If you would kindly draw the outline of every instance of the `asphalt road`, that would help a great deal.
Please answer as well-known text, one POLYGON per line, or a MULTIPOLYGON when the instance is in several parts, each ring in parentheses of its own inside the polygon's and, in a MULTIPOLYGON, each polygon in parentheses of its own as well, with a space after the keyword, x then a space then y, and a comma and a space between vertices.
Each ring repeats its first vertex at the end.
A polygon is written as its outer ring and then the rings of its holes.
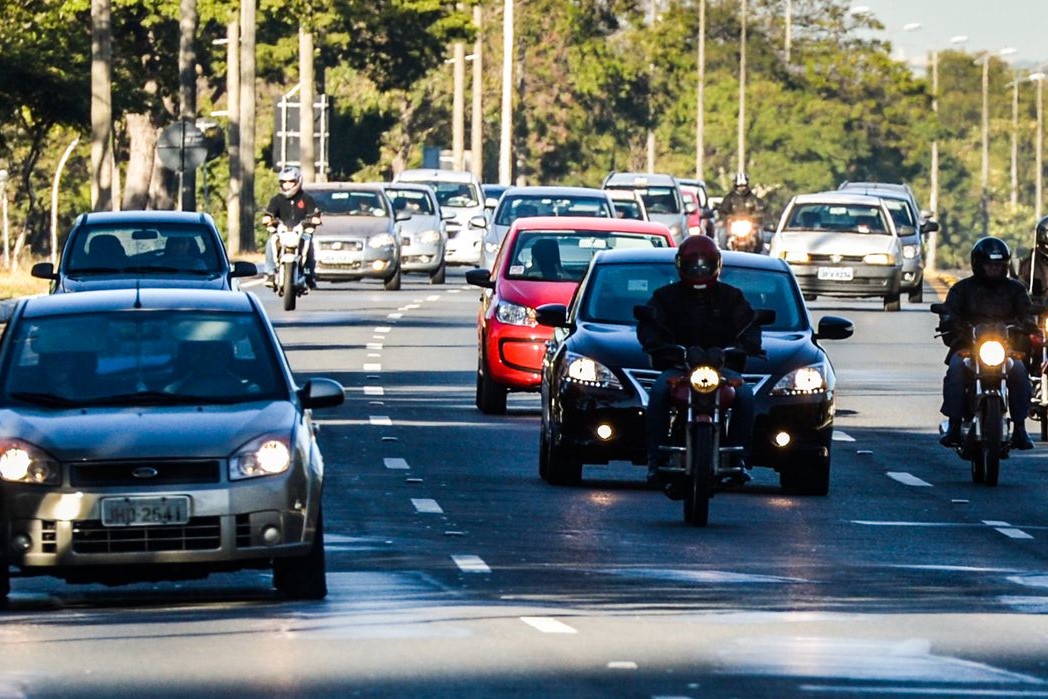
POLYGON ((403 292, 384 292, 377 283, 323 286, 286 314, 266 290, 264 296, 298 376, 329 375, 347 386, 346 405, 320 414, 327 471, 325 510, 330 596, 322 603, 286 603, 270 592, 268 575, 252 572, 213 576, 205 581, 120 587, 70 586, 50 579, 14 579, 10 608, 0 614, 0 697, 338 696, 511 697, 1048 697, 1048 498, 1045 444, 1004 462, 999 487, 974 486, 966 463, 937 445, 936 433, 944 347, 932 337, 935 318, 923 303, 886 315, 875 302, 816 301, 811 315, 844 315, 856 322, 855 338, 826 345, 838 373, 838 411, 829 497, 786 496, 773 473, 760 470, 745 490, 715 497, 709 527, 698 530, 682 523, 681 506, 644 487, 642 469, 627 466, 589 467, 579 488, 548 487, 537 475, 538 401, 534 395, 512 395, 506 417, 484 417, 474 407, 476 291, 454 270, 443 287, 407 276, 403 292))

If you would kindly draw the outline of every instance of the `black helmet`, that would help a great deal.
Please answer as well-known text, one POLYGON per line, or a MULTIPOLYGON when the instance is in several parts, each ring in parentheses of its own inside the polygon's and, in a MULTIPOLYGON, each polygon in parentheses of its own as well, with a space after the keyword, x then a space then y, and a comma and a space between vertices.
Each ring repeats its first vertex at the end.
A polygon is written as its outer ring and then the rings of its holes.
POLYGON ((1036 226, 1036 232, 1035 241, 1037 247, 1043 250, 1048 250, 1048 215, 1039 220, 1036 226))
POLYGON ((976 278, 985 281, 998 281, 1006 276, 1011 260, 1011 252, 1008 246, 1003 240, 992 236, 982 238, 976 242, 971 251, 971 263, 972 271, 976 278), (986 263, 1003 263, 1005 267, 1005 274, 1000 277, 987 277, 984 267, 986 263))

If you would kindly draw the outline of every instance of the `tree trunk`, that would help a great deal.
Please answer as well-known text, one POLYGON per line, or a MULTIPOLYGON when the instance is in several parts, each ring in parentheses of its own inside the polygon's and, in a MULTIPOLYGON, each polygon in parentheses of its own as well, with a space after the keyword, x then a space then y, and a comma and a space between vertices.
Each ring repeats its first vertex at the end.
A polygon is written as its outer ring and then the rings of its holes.
POLYGON ((124 193, 123 208, 134 210, 148 208, 150 193, 150 184, 152 180, 156 154, 157 130, 147 114, 126 114, 127 133, 129 141, 129 159, 124 193))
POLYGON ((110 0, 91 0, 92 39, 92 55, 90 81, 90 104, 92 135, 91 162, 92 208, 97 211, 112 209, 112 157, 110 148, 112 144, 111 49, 111 9, 110 0))

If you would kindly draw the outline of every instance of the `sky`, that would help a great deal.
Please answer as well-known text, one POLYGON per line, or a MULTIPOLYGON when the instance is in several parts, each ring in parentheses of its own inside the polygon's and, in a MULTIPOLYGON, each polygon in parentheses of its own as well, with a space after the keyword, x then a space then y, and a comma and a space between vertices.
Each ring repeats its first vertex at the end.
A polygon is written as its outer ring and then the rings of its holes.
POLYGON ((892 42, 894 56, 920 66, 924 65, 928 51, 935 49, 946 49, 959 46, 970 52, 995 51, 1012 47, 1017 51, 1009 58, 1017 67, 1035 68, 1048 63, 1048 43, 1045 38, 1048 27, 1048 0, 852 0, 853 11, 866 7, 886 28, 878 37, 892 42), (951 44, 951 38, 968 36, 964 44, 951 44), (921 24, 917 29, 911 26, 916 23, 921 24))

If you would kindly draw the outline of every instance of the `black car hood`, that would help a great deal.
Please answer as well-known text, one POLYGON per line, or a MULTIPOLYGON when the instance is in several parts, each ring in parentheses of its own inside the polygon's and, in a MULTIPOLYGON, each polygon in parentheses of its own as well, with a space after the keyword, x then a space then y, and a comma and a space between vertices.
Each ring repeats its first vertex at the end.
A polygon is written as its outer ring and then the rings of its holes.
POLYGON ((60 461, 138 458, 226 458, 250 440, 264 434, 285 435, 290 439, 296 419, 296 407, 288 401, 269 401, 233 405, 97 408, 53 410, 30 408, 0 408, 0 436, 23 439, 43 449, 60 461))
POLYGON ((226 290, 230 288, 228 280, 225 274, 218 273, 210 275, 153 275, 134 277, 96 274, 73 277, 66 275, 56 287, 55 293, 59 293, 132 288, 181 288, 226 290))
MULTIPOLYGON (((648 357, 641 348, 634 326, 585 322, 579 324, 567 345, 568 350, 584 355, 601 363, 610 368, 651 368, 648 357)), ((750 357, 747 361, 745 373, 780 375, 797 368, 815 363, 822 358, 822 351, 813 343, 809 332, 794 332, 764 331, 762 345, 767 358, 750 357)))

